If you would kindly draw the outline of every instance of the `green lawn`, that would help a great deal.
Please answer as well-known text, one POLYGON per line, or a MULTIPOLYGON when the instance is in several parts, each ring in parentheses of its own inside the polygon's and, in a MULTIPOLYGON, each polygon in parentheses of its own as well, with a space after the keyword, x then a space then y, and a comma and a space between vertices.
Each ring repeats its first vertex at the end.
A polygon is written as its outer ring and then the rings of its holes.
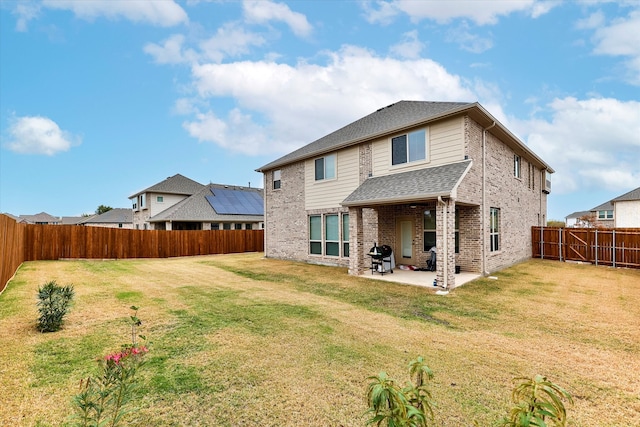
POLYGON ((136 304, 143 323, 140 331, 152 342, 146 365, 140 371, 141 386, 137 395, 138 410, 128 415, 124 426, 365 426, 367 377, 385 371, 402 382, 408 381, 407 363, 422 354, 435 374, 432 386, 437 426, 489 426, 507 413, 514 377, 544 374, 574 396, 574 405, 568 407, 570 426, 640 426, 640 295, 640 271, 532 260, 495 274, 499 280, 479 279, 441 297, 434 290, 348 276, 345 269, 265 259, 259 253, 153 260, 25 262, 0 298, 0 426, 70 426, 71 403, 82 378, 98 373, 96 360, 130 340, 129 307, 136 304), (76 298, 61 332, 42 334, 36 331, 36 288, 50 280, 75 286, 76 298))

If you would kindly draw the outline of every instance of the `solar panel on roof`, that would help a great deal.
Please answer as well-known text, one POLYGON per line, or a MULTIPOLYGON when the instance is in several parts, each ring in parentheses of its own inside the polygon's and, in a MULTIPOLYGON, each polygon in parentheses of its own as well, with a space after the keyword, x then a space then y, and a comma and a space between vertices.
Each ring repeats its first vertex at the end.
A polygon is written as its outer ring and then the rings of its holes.
POLYGON ((245 191, 219 188, 211 189, 212 195, 204 196, 213 208, 219 214, 257 215, 264 215, 264 206, 262 197, 259 193, 252 191, 245 191))

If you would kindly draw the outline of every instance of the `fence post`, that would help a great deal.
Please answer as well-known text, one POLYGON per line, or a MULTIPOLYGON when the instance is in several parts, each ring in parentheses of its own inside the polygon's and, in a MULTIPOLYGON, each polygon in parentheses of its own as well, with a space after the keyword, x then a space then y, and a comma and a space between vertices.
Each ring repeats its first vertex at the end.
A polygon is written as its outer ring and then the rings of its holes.
POLYGON ((562 254, 563 249, 562 242, 563 242, 562 237, 562 233, 563 229, 561 228, 558 229, 559 239, 559 249, 558 247, 559 253, 559 261, 562 262, 563 260, 563 256, 562 258, 563 252, 562 254))
POLYGON ((541 259, 544 259, 544 234, 543 230, 544 226, 541 226, 540 229, 540 245, 541 259))
POLYGON ((598 231, 596 228, 595 233, 595 249, 594 247, 595 255, 595 264, 597 267, 598 263, 598 231))
POLYGON ((612 243, 613 241, 612 248, 613 252, 612 259, 613 266, 615 269, 616 265, 616 236, 615 229, 613 229, 612 233, 612 243))

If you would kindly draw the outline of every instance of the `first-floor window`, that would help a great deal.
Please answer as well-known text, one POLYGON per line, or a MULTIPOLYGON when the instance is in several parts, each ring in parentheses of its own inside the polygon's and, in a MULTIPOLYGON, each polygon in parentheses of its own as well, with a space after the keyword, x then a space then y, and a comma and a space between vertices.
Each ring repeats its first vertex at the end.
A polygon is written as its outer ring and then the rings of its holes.
POLYGON ((309 215, 309 254, 320 255, 339 257, 349 257, 349 214, 330 213, 322 215, 309 215))
POLYGON ((602 211, 598 211, 598 219, 613 219, 613 210, 600 210, 602 211))
POLYGON ((349 214, 342 214, 342 239, 343 253, 343 257, 349 257, 349 238, 350 240, 349 231, 349 214))
POLYGON ((310 247, 310 253, 315 254, 322 255, 322 220, 320 215, 314 215, 309 217, 309 225, 310 247))
POLYGON ((241 230, 242 228, 242 224, 240 223, 235 223, 234 225, 234 229, 237 230, 241 230))
POLYGON ((231 230, 231 224, 229 223, 223 223, 223 230, 231 230))
POLYGON ((211 223, 211 229, 214 230, 219 230, 220 228, 220 224, 218 223, 211 223))
POLYGON ((423 240, 423 251, 428 252, 432 247, 436 246, 436 212, 434 209, 424 210, 423 223, 423 233, 424 231, 423 240))
POLYGON ((500 219, 500 208, 490 208, 490 252, 498 251, 500 247, 499 231, 500 229, 499 225, 500 219))
POLYGON ((325 215, 325 254, 331 256, 339 256, 340 252, 339 235, 339 218, 337 214, 333 215, 325 215))
POLYGON ((248 230, 252 230, 252 224, 250 223, 246 223, 245 225, 245 229, 248 230))

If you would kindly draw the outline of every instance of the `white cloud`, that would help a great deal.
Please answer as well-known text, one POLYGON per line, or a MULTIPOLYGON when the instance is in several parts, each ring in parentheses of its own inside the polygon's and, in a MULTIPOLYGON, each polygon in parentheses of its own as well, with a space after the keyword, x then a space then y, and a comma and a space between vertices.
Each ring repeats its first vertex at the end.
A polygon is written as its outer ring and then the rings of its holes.
POLYGON ((175 64, 187 62, 194 60, 196 56, 196 54, 193 50, 189 49, 183 52, 183 45, 185 40, 185 36, 181 34, 174 34, 162 42, 162 44, 148 43, 143 48, 144 52, 152 56, 157 64, 175 64))
POLYGON ((260 46, 265 44, 265 39, 258 34, 247 31, 239 25, 234 23, 227 23, 218 29, 215 36, 201 42, 200 46, 205 60, 211 60, 215 62, 220 62, 226 57, 237 57, 249 53, 252 46, 260 46))
POLYGON ((576 29, 594 29, 599 27, 603 25, 605 21, 605 17, 602 11, 596 11, 587 17, 579 20, 576 23, 576 29))
POLYGON ((640 85, 640 30, 640 9, 636 9, 630 13, 628 17, 613 21, 609 26, 601 27, 596 30, 593 38, 595 46, 594 51, 595 54, 614 56, 621 56, 629 58, 625 63, 629 74, 627 80, 634 85, 640 85))
POLYGON ((468 24, 465 22, 456 28, 452 28, 447 31, 446 41, 456 43, 464 50, 474 53, 481 53, 492 48, 493 46, 493 41, 488 38, 484 38, 470 32, 468 24))
POLYGON ((640 180, 640 101, 623 101, 605 98, 595 98, 583 100, 569 97, 562 99, 555 99, 548 107, 552 117, 548 120, 536 118, 526 122, 515 122, 514 126, 527 136, 528 144, 539 156, 547 161, 556 171, 553 178, 553 186, 555 194, 566 194, 573 191, 603 188, 614 191, 618 191, 637 187, 640 180))
POLYGON ((81 138, 60 129, 58 125, 52 120, 46 117, 34 116, 16 117, 12 122, 8 130, 10 139, 6 147, 15 152, 25 154, 42 154, 51 156, 59 152, 68 151, 72 146, 81 144, 81 138))
POLYGON ((337 52, 326 52, 327 63, 323 65, 301 62, 291 65, 265 61, 194 65, 192 71, 195 89, 203 99, 219 98, 233 98, 239 109, 231 118, 223 118, 206 113, 200 114, 186 126, 191 135, 214 142, 229 149, 252 153, 283 153, 297 148, 379 108, 401 100, 473 101, 477 98, 459 77, 448 73, 440 64, 428 59, 420 59, 403 61, 388 57, 380 57, 365 49, 347 46, 337 52), (241 130, 242 138, 238 138, 230 129, 241 130), (205 138, 205 128, 215 136, 205 138), (250 151, 241 146, 246 143, 250 146, 250 151), (224 142, 226 136, 234 143, 224 142))
POLYGON ((17 15, 18 18, 16 22, 16 31, 23 32, 27 31, 27 25, 29 21, 38 17, 40 13, 40 5, 27 1, 21 1, 17 2, 13 11, 13 15, 17 15))
POLYGON ((491 25, 496 24, 500 16, 506 16, 515 12, 527 12, 531 17, 536 18, 546 13, 556 6, 559 2, 528 0, 493 1, 462 0, 432 1, 398 0, 392 1, 376 1, 375 5, 379 8, 372 7, 370 2, 365 3, 365 11, 370 22, 388 23, 393 16, 404 12, 414 21, 419 21, 423 19, 430 19, 440 23, 447 23, 455 19, 468 19, 479 25, 491 25))
POLYGON ((402 58, 413 59, 419 58, 422 51, 425 45, 419 38, 417 30, 412 30, 414 31, 407 32, 403 34, 403 41, 395 45, 391 46, 390 51, 395 55, 402 58))
POLYGON ((248 21, 263 24, 272 21, 281 21, 288 25, 293 33, 299 36, 308 36, 312 31, 312 27, 303 14, 297 12, 293 12, 286 4, 273 2, 268 0, 244 0, 243 5, 244 13, 245 17, 248 21))
POLYGON ((182 7, 172 0, 157 1, 137 0, 116 1, 108 0, 94 0, 90 1, 74 0, 44 0, 42 4, 46 7, 53 9, 71 10, 78 18, 89 20, 104 16, 110 19, 122 18, 130 20, 134 22, 142 22, 165 27, 174 26, 179 24, 188 22, 188 16, 182 7))
POLYGON ((234 151, 249 155, 264 154, 265 147, 269 146, 270 150, 277 151, 284 148, 286 144, 275 142, 270 145, 263 133, 262 127, 255 123, 250 115, 242 113, 239 109, 235 108, 230 111, 225 120, 219 118, 211 111, 197 114, 194 121, 187 121, 182 124, 191 136, 196 138, 200 141, 205 141, 212 142, 221 147, 230 151, 234 151))

